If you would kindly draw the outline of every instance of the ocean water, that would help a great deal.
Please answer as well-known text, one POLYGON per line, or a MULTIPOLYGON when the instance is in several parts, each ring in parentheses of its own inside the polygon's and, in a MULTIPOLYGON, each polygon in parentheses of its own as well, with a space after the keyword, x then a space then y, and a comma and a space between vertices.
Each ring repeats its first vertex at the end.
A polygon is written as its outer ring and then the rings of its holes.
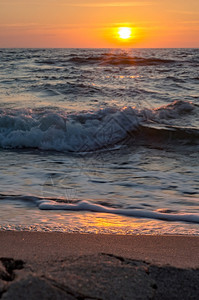
POLYGON ((0 230, 24 230, 129 234, 199 234, 199 49, 34 49, 0 49, 0 230))

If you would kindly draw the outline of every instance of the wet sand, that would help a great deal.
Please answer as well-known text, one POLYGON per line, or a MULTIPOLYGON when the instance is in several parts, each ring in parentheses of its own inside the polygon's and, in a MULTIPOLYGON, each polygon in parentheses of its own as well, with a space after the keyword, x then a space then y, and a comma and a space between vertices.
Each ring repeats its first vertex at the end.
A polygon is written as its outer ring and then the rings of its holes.
POLYGON ((132 236, 81 234, 25 232, 0 231, 0 299, 127 299, 199 299, 199 237, 187 236, 132 236))

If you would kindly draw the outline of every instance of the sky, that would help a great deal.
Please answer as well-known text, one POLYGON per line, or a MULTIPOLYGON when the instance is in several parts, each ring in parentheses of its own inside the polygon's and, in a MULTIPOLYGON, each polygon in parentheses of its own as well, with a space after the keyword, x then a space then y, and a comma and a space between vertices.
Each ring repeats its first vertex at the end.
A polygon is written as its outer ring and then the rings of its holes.
POLYGON ((23 47, 77 48, 101 48, 130 47, 140 48, 183 47, 199 47, 199 0, 138 0, 134 1, 124 0, 103 0, 99 1, 95 0, 0 0, 0 48, 14 47, 25 48, 23 47), (132 28, 132 35, 130 39, 126 40, 119 39, 118 34, 118 27, 128 27, 132 28))

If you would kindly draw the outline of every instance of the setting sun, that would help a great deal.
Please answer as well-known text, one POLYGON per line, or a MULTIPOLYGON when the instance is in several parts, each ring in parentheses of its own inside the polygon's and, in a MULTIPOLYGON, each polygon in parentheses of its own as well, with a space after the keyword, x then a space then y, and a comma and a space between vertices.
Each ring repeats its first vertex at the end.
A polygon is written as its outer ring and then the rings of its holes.
POLYGON ((132 34, 131 28, 127 27, 120 27, 118 31, 119 37, 122 39, 129 39, 131 36, 131 32, 132 34))

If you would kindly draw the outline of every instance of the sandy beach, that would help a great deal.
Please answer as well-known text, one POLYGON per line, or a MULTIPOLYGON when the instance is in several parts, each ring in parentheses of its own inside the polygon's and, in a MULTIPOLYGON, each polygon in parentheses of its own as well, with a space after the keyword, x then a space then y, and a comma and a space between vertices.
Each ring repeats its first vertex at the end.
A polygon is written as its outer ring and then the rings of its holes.
POLYGON ((189 236, 135 236, 80 234, 26 232, 0 231, 0 299, 7 299, 132 299, 199 299, 199 288, 198 284, 199 276, 199 237, 189 236))
POLYGON ((48 0, 40 0, 0 1, 0 300, 199 300, 199 87, 199 0, 146 1, 48 0))

